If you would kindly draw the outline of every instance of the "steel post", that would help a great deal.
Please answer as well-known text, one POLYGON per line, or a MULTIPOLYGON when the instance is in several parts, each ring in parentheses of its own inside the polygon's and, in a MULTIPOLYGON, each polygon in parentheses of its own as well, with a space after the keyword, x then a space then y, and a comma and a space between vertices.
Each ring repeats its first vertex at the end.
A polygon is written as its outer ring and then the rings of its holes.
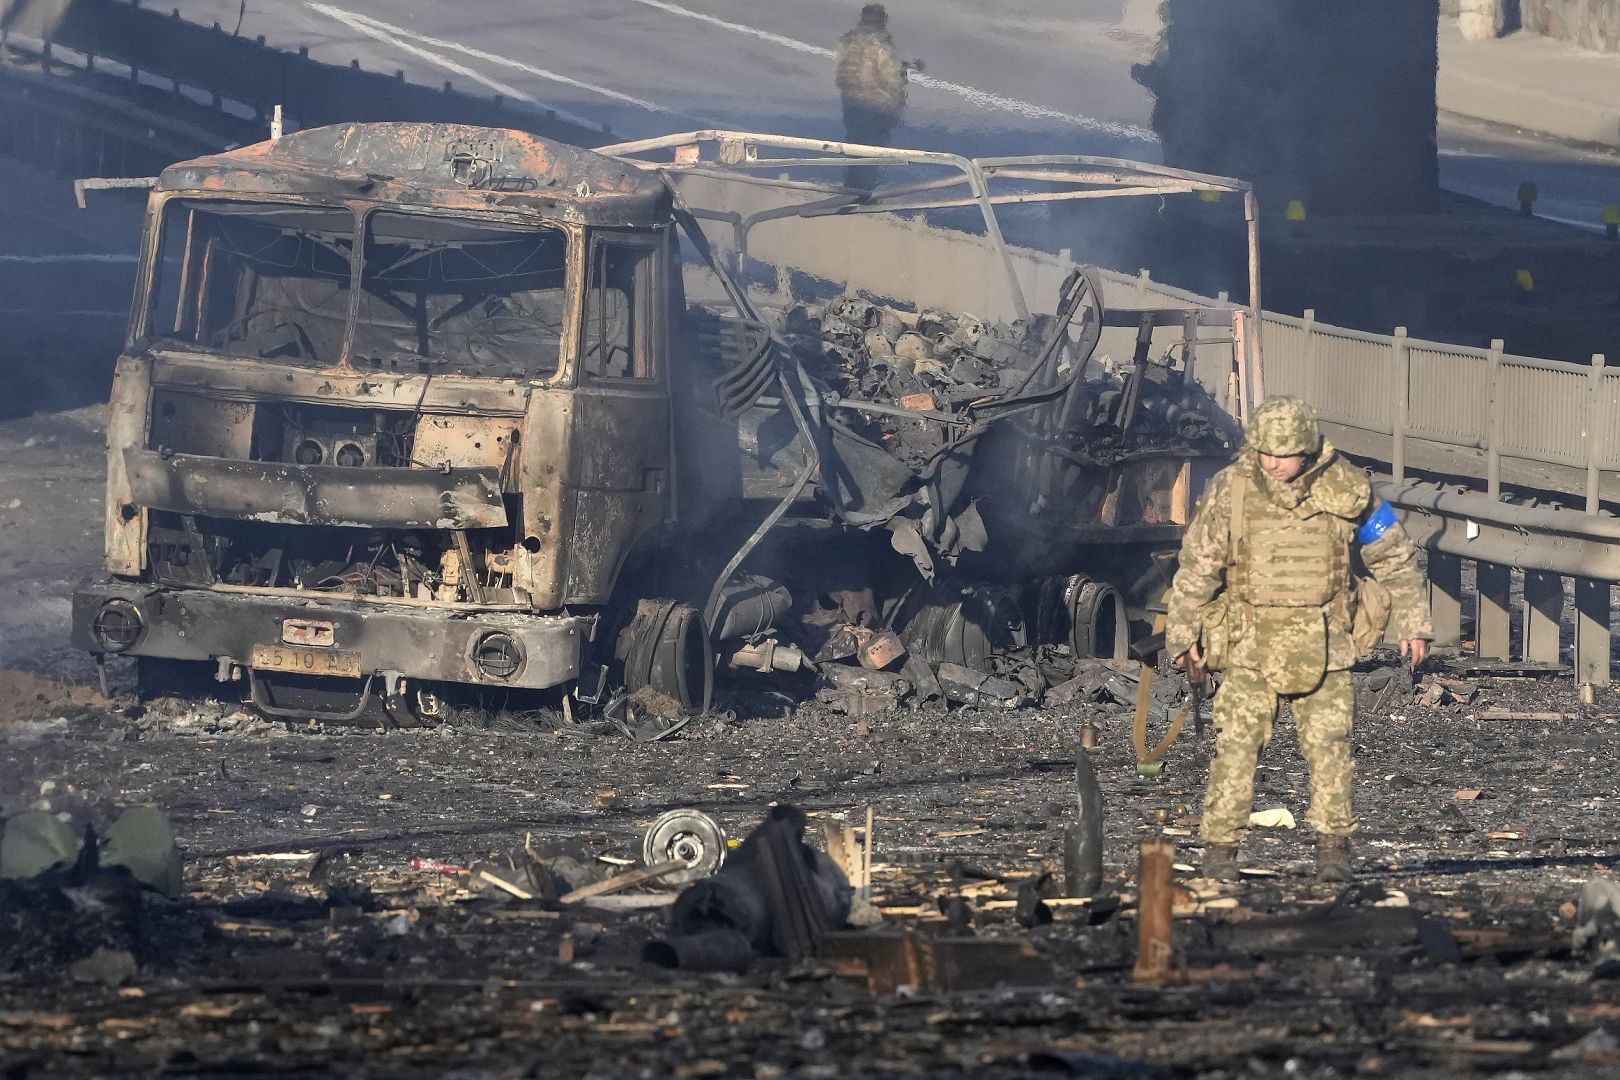
POLYGON ((1605 355, 1600 353, 1592 355, 1589 381, 1585 441, 1587 451, 1586 472, 1586 512, 1595 515, 1599 508, 1600 465, 1604 450, 1603 444, 1602 399, 1605 362, 1605 355))
POLYGON ((1510 597, 1512 578, 1512 568, 1491 563, 1479 562, 1476 571, 1476 653, 1480 658, 1511 659, 1510 597))
POLYGON ((1427 573, 1432 622, 1435 635, 1434 644, 1441 647, 1456 647, 1460 642, 1463 599, 1462 578, 1462 560, 1455 555, 1431 550, 1427 556, 1427 573))
POLYGON ((1500 497, 1500 461, 1499 444, 1504 406, 1500 384, 1500 374, 1505 343, 1502 339, 1493 339, 1490 344, 1488 386, 1488 409, 1486 446, 1487 460, 1487 494, 1492 500, 1500 497))
POLYGON ((1563 579, 1559 575, 1538 571, 1526 571, 1524 575, 1524 588, 1521 606, 1523 633, 1523 658, 1530 661, 1557 664, 1561 657, 1560 637, 1564 599, 1563 579))
POLYGON ((1611 606, 1611 583, 1576 577, 1573 582, 1576 614, 1575 639, 1575 676, 1577 684, 1607 685, 1610 681, 1610 663, 1611 635, 1609 625, 1611 606))
POLYGON ((1407 327, 1401 326, 1395 329, 1393 347, 1393 361, 1394 407, 1391 466, 1394 482, 1398 484, 1405 482, 1405 444, 1410 402, 1410 362, 1407 327))

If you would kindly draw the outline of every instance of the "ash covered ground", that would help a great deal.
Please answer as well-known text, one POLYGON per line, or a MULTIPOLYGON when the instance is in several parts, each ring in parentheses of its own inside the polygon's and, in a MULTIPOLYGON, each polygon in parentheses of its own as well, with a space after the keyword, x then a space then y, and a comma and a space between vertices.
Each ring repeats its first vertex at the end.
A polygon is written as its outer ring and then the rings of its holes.
MULTIPOLYGON (((385 733, 265 723, 225 704, 133 700, 128 673, 115 670, 113 701, 98 698, 89 663, 66 648, 66 591, 97 559, 101 465, 99 412, 90 410, 0 427, 4 611, 0 731, 0 812, 40 805, 105 824, 115 805, 152 802, 170 812, 186 857, 186 892, 175 900, 141 894, 123 931, 139 969, 123 981, 40 961, 32 940, 6 943, 17 969, 0 973, 0 1071, 6 1075, 785 1076, 1242 1075, 1606 1075, 1620 1059, 1620 979, 1611 960, 1570 952, 1576 900, 1588 878, 1612 873, 1620 800, 1613 767, 1620 697, 1608 690, 1582 708, 1568 680, 1480 680, 1471 698, 1434 706, 1381 672, 1365 673, 1356 740, 1361 873, 1350 891, 1313 885, 1303 766, 1286 720, 1261 763, 1256 808, 1289 807, 1303 827, 1253 831, 1249 861, 1277 873, 1221 888, 1178 871, 1177 985, 1133 985, 1137 842, 1166 833, 1184 864, 1197 865, 1196 819, 1208 746, 1184 733, 1162 777, 1137 777, 1124 706, 1090 703, 1006 711, 931 708, 856 719, 750 694, 733 718, 694 721, 676 741, 641 745, 564 726, 560 717, 466 718, 451 726, 385 733), (525 847, 637 859, 644 825, 669 806, 698 806, 740 837, 778 800, 822 818, 877 808, 875 894, 890 926, 1030 941, 1054 971, 1046 986, 1014 991, 880 995, 816 966, 762 962, 745 976, 666 972, 640 963, 639 947, 664 927, 663 911, 556 910, 471 888, 467 878, 412 861, 469 866, 525 847), (1104 895, 1090 905, 1055 905, 1053 923, 1027 930, 1013 919, 1017 884, 1059 863, 1063 825, 1074 813, 1073 761, 1085 721, 1101 729, 1094 760, 1107 804, 1104 895), (1286 947, 1234 945, 1233 928, 1338 906, 1346 939, 1286 947), (1404 904, 1445 935, 1357 935, 1359 916, 1404 904), (956 895, 966 902, 949 924, 939 903, 956 895), (1564 718, 1485 720, 1492 711, 1564 718)), ((40 925, 101 926, 82 911, 45 913, 40 925)))

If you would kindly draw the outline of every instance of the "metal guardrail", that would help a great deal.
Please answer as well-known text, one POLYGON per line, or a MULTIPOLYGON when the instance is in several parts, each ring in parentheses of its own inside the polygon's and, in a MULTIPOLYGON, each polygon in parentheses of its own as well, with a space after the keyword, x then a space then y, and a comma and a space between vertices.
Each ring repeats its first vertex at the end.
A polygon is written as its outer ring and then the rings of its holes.
POLYGON ((1460 640, 1465 595, 1463 570, 1465 560, 1475 562, 1475 652, 1483 658, 1518 659, 1552 667, 1562 666, 1562 630, 1567 614, 1574 624, 1572 664, 1578 680, 1601 685, 1610 682, 1612 582, 1620 581, 1620 518, 1516 505, 1480 495, 1454 492, 1430 485, 1410 485, 1377 481, 1375 491, 1397 509, 1409 534, 1427 553, 1427 572, 1437 644, 1456 645, 1460 640), (1513 641, 1513 570, 1522 574, 1518 644, 1513 641))
POLYGON ((252 110, 258 131, 266 130, 274 106, 281 106, 295 128, 358 120, 403 120, 462 123, 523 129, 585 147, 613 140, 607 125, 589 126, 522 102, 455 90, 449 82, 435 88, 405 81, 403 70, 390 73, 363 71, 357 58, 334 64, 313 59, 305 48, 292 52, 268 46, 263 36, 248 38, 214 24, 206 27, 173 13, 144 8, 140 0, 0 0, 0 42, 13 36, 76 52, 86 58, 125 67, 132 85, 144 74, 171 81, 176 96, 185 86, 208 92, 217 110, 228 100, 252 110))

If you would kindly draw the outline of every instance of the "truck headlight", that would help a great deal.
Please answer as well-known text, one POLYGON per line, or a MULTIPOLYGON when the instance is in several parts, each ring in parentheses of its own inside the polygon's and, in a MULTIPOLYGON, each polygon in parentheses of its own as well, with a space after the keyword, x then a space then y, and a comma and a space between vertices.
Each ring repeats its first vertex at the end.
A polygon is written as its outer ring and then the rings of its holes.
POLYGON ((102 605, 92 620, 92 634, 97 644, 107 653, 120 653, 134 646, 142 634, 143 622, 138 609, 129 601, 121 599, 111 599, 102 605))
POLYGON ((486 634, 477 641, 472 654, 473 663, 482 674, 489 678, 504 680, 513 678, 523 664, 524 656, 522 648, 512 636, 503 632, 495 631, 486 634))

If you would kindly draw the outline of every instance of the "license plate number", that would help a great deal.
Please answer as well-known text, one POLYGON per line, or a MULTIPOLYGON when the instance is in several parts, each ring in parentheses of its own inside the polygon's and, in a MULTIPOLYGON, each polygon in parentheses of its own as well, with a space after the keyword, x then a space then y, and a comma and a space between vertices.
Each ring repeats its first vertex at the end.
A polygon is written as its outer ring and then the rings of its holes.
POLYGON ((325 648, 264 644, 254 645, 251 656, 251 666, 256 669, 300 674, 359 678, 362 674, 360 653, 325 648))

